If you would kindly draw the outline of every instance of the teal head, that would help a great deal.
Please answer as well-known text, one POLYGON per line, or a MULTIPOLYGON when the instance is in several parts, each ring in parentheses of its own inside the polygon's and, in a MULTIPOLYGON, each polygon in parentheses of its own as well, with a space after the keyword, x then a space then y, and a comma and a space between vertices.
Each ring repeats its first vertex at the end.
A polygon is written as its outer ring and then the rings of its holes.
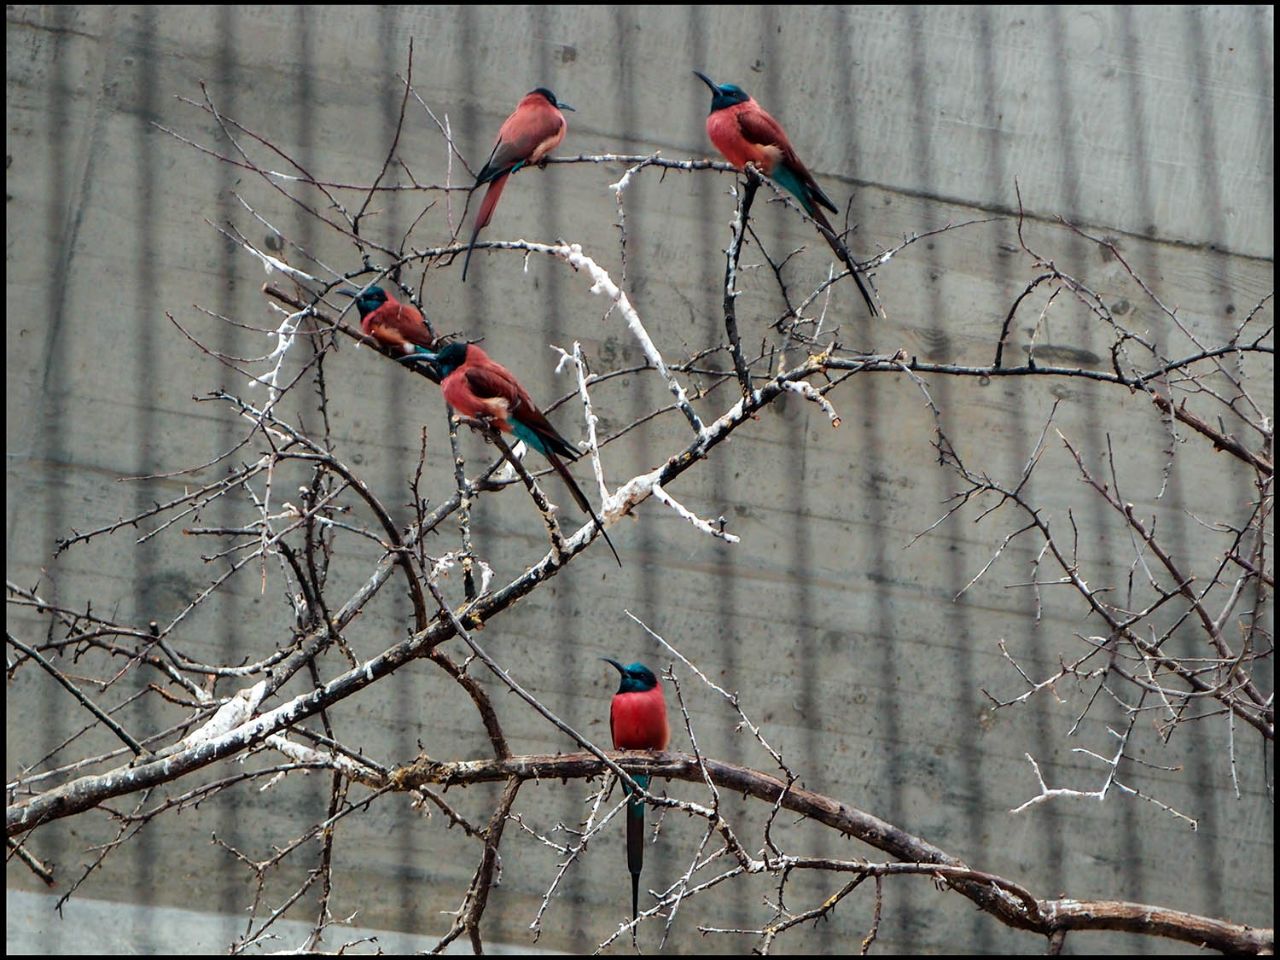
POLYGON ((355 296, 355 303, 362 319, 379 308, 388 301, 388 296, 382 288, 377 286, 372 286, 355 296))
POLYGON ((437 351, 431 351, 420 347, 414 352, 398 359, 411 363, 418 362, 427 362, 437 375, 434 379, 439 382, 461 366, 466 360, 469 343, 454 341, 443 346, 437 351))
POLYGON ((625 666, 618 661, 608 657, 600 658, 613 665, 619 672, 621 676, 621 681, 618 693, 627 693, 644 692, 652 689, 657 686, 658 682, 653 672, 643 664, 638 662, 625 666))
POLYGON ((531 91, 530 94, 537 94, 543 96, 552 106, 562 110, 567 110, 575 112, 575 108, 566 103, 557 101, 555 94, 549 89, 545 87, 538 87, 531 91))
POLYGON ((700 78, 712 90, 712 101, 710 113, 750 100, 750 96, 739 87, 733 84, 718 85, 707 75, 695 70, 694 74, 700 78))

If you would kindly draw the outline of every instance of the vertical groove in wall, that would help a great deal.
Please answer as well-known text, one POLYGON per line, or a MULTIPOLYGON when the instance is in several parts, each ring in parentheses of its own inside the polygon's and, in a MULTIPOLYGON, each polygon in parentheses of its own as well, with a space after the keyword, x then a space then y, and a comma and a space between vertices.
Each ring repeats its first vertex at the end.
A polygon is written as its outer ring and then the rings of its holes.
MULTIPOLYGON (((240 117, 241 76, 238 63, 239 19, 237 6, 225 5, 206 11, 216 38, 216 81, 211 90, 221 111, 229 117, 240 117)), ((244 629, 241 591, 248 589, 243 581, 238 580, 217 599, 217 625, 211 628, 221 635, 217 639, 219 662, 236 662, 244 655, 244 629)), ((219 242, 216 269, 218 281, 208 294, 211 303, 222 316, 236 316, 242 301, 237 295, 243 252, 228 240, 219 242)), ((254 840, 244 828, 254 801, 252 792, 246 789, 229 794, 227 803, 216 806, 217 835, 234 848, 243 850, 254 840)), ((233 917, 244 909, 243 866, 223 853, 216 902, 223 913, 233 917)), ((214 200, 219 224, 235 223, 240 207, 232 195, 240 173, 228 164, 217 164, 212 172, 214 200)), ((242 434, 242 425, 229 418, 219 421, 215 436, 216 451, 208 451, 209 457, 233 448, 242 434)), ((229 356, 242 356, 240 330, 229 324, 219 324, 214 333, 216 348, 229 356)), ((240 523, 243 500, 226 496, 219 501, 214 512, 224 527, 232 528, 240 523)), ((247 384, 229 369, 219 366, 215 374, 221 382, 219 386, 234 395, 243 395, 247 384)), ((225 678, 216 690, 219 696, 233 695, 239 686, 233 678, 225 678)), ((214 141, 229 154, 233 148, 221 134, 214 141)), ((310 100, 298 99, 296 114, 305 113, 310 100)), ((243 934, 242 928, 228 929, 229 941, 243 934)), ((150 51, 136 51, 139 58, 150 55, 150 51)))
MULTIPOLYGON (((42 421, 37 440, 44 463, 53 466, 39 484, 42 516, 41 531, 30 559, 43 566, 57 539, 66 533, 69 482, 57 475, 71 466, 64 434, 70 391, 58 387, 64 349, 74 348, 74 339, 66 335, 72 327, 67 311, 72 290, 70 267, 74 248, 71 224, 73 127, 68 123, 72 107, 71 70, 74 63, 68 49, 76 7, 56 4, 50 11, 52 35, 48 67, 50 78, 42 106, 52 120, 45 129, 44 144, 49 175, 47 195, 43 199, 46 242, 45 262, 53 267, 49 281, 45 338, 41 358, 43 369, 41 402, 36 409, 42 421)), ((69 735, 71 719, 65 703, 55 694, 39 697, 36 707, 40 714, 38 756, 45 756, 69 735)), ((64 831, 51 831, 34 847, 46 861, 65 863, 71 850, 64 831)), ((52 952, 67 949, 59 928, 46 946, 52 952)), ((47 592, 52 603, 64 601, 56 579, 47 592)), ((14 507, 9 505, 7 532, 14 529, 14 507)), ((16 546, 7 533, 8 547, 16 546)), ((36 163, 34 156, 25 162, 36 163)))

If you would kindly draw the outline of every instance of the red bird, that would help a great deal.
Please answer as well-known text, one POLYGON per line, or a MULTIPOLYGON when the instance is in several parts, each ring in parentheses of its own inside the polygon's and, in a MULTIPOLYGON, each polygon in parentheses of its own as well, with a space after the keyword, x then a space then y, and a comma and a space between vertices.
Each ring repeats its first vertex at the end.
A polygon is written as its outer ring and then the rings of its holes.
POLYGON ((527 164, 539 163, 562 142, 568 126, 561 110, 575 110, 572 106, 557 100, 553 92, 541 86, 527 94, 501 126, 495 145, 487 162, 478 175, 473 190, 483 183, 490 183, 476 217, 464 264, 462 279, 465 283, 470 259, 478 234, 489 222, 509 175, 527 164))
POLYGON ((731 164, 741 171, 749 161, 796 197, 808 215, 818 223, 832 249, 848 267, 872 315, 878 315, 878 311, 850 255, 841 242, 820 207, 824 206, 833 213, 840 212, 799 158, 781 125, 751 97, 738 86, 731 84, 718 85, 702 72, 693 72, 712 89, 713 98, 706 126, 709 138, 731 164))
MULTIPOLYGON (((624 666, 616 660, 602 657, 621 673, 620 687, 612 698, 610 714, 611 734, 615 750, 666 750, 670 737, 665 701, 661 686, 652 671, 639 662, 624 666)), ((628 802, 627 821, 627 839, 628 867, 632 877, 633 921, 637 915, 639 879, 643 864, 644 831, 644 802, 637 800, 628 802)), ((635 782, 647 791, 651 780, 650 775, 632 775, 635 782)), ((624 783, 624 790, 629 794, 630 790, 624 783)))
POLYGON ((355 302, 361 318, 361 328, 365 334, 372 337, 385 347, 403 354, 412 354, 420 347, 428 350, 434 343, 435 338, 431 334, 421 313, 414 305, 401 303, 377 286, 372 286, 356 296, 355 302))
POLYGON ((575 461, 581 454, 557 432, 512 373, 474 344, 454 342, 443 346, 437 353, 420 347, 413 354, 413 359, 427 361, 438 375, 445 401, 460 415, 489 424, 503 432, 510 433, 545 456, 569 489, 580 509, 591 516, 621 567, 621 562, 602 522, 559 457, 575 461))

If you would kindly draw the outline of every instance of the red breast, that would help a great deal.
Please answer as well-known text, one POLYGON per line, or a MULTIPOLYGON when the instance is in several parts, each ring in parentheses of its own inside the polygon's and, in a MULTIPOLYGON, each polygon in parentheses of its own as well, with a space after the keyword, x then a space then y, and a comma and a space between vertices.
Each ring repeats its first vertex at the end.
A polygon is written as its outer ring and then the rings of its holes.
POLYGON ((749 111, 766 113, 752 98, 745 102, 713 112, 707 117, 706 128, 710 140, 727 160, 738 169, 743 169, 748 161, 755 163, 766 175, 770 174, 782 151, 772 145, 761 145, 748 141, 741 131, 738 114, 749 111))
POLYGON ((670 739, 666 708, 661 685, 647 691, 615 694, 611 704, 611 725, 615 749, 666 749, 670 739))

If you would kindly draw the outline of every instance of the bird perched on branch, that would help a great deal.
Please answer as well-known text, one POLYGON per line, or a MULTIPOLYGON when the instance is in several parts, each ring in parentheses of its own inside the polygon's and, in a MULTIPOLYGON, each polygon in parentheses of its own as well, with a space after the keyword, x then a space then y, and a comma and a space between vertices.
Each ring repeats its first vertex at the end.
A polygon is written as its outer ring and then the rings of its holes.
POLYGON ((365 334, 372 337, 385 347, 396 352, 407 355, 413 353, 419 348, 429 349, 434 343, 434 339, 420 311, 411 304, 401 303, 379 286, 373 286, 357 294, 347 291, 339 291, 348 296, 353 296, 361 318, 361 328, 365 334))
POLYGON ((473 190, 485 183, 489 185, 476 216, 464 263, 462 278, 465 282, 470 259, 478 234, 489 222, 509 176, 525 165, 539 163, 562 142, 568 126, 561 110, 575 110, 572 106, 558 101, 552 90, 539 86, 525 96, 501 126, 490 157, 478 175, 473 190))
MULTIPOLYGON (((625 666, 616 660, 606 657, 605 661, 613 665, 621 675, 620 687, 611 700, 610 725, 614 750, 646 749, 651 750, 666 750, 670 737, 665 701, 660 683, 651 670, 639 662, 625 666)), ((636 798, 628 802, 627 817, 627 859, 632 882, 633 921, 637 915, 639 880, 643 864, 644 833, 644 803, 636 798)), ((648 775, 633 775, 632 779, 647 791, 652 778, 648 775)), ((622 788, 629 795, 632 791, 625 783, 622 788)))
POLYGON ((428 362, 438 375, 444 399, 459 414, 511 434, 546 457, 569 489, 580 509, 592 518, 621 567, 621 561, 600 519, 560 458, 576 461, 581 454, 560 435, 534 403, 527 392, 509 370, 493 360, 476 344, 452 342, 434 352, 419 346, 407 360, 428 362))
POLYGON ((825 207, 833 213, 839 213, 838 208, 822 190, 798 156, 781 125, 751 97, 738 86, 731 84, 718 85, 706 75, 695 69, 694 73, 712 90, 711 110, 706 122, 707 133, 712 142, 730 163, 741 171, 749 161, 798 199, 805 212, 816 222, 832 249, 849 269, 872 315, 878 315, 878 311, 853 259, 820 208, 825 207))

